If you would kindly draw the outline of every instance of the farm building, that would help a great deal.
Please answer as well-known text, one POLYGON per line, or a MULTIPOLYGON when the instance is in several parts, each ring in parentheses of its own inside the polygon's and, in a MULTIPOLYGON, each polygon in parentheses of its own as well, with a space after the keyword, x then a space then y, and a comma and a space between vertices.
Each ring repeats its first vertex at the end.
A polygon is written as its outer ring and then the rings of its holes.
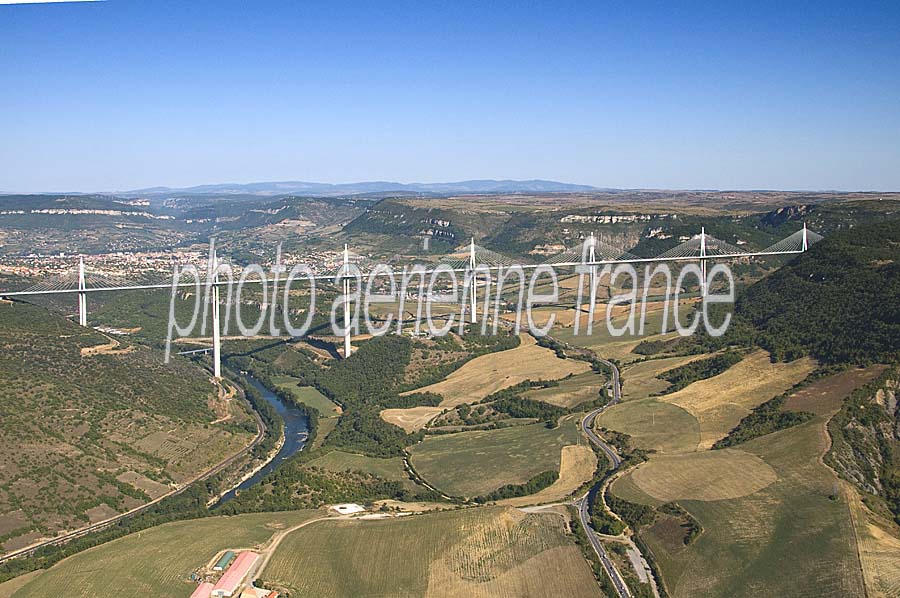
POLYGON ((209 595, 213 598, 229 598, 235 595, 259 557, 257 553, 250 551, 242 551, 215 585, 209 595))
POLYGON ((221 558, 217 561, 213 567, 213 571, 222 571, 226 569, 233 559, 234 559, 235 555, 234 551, 229 550, 224 553, 221 558))
POLYGON ((360 505, 353 503, 347 503, 334 505, 331 508, 339 513, 343 515, 359 513, 360 512, 364 512, 365 508, 360 505))
POLYGON ((213 584, 208 582, 204 582, 200 584, 191 595, 190 598, 209 598, 213 588, 213 584))

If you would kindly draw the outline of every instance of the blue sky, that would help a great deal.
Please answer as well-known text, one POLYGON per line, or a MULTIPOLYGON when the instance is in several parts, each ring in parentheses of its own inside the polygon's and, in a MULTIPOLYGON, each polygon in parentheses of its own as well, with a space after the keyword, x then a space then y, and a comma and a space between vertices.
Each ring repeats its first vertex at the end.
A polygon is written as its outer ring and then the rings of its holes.
POLYGON ((770 3, 694 2, 400 3, 226 2, 141 2, 111 0, 95 3, 0 6, 0 191, 119 190, 150 186, 274 180, 431 182, 478 178, 545 178, 609 187, 900 190, 900 3, 770 3))

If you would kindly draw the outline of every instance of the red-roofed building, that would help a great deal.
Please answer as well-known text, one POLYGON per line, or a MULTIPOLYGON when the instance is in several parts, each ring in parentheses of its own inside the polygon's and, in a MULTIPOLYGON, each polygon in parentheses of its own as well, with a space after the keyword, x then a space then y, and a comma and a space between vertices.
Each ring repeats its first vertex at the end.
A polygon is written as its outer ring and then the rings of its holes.
POLYGON ((242 551, 213 588, 210 594, 211 598, 228 598, 235 595, 259 557, 257 553, 250 551, 242 551))
POLYGON ((199 585, 191 595, 190 598, 210 598, 212 589, 215 588, 213 584, 208 582, 204 582, 199 585))

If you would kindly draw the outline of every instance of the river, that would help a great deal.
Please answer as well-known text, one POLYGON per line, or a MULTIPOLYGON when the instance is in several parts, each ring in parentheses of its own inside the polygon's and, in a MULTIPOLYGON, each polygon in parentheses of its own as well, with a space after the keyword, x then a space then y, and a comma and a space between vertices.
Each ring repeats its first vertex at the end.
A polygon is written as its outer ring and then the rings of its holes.
POLYGON ((219 506, 235 497, 239 491, 252 487, 287 459, 304 448, 309 430, 307 416, 292 405, 286 404, 256 379, 248 375, 246 377, 268 403, 273 406, 284 422, 285 442, 273 459, 253 475, 225 494, 217 501, 215 506, 219 506))

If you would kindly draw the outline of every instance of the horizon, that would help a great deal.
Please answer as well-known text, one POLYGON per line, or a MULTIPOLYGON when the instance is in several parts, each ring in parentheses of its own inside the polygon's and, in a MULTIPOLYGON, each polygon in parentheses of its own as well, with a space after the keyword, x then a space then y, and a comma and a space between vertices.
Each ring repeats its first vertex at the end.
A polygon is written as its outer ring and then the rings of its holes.
MULTIPOLYGON (((566 193, 619 191, 700 192, 725 193, 729 192, 764 193, 833 193, 848 194, 899 193, 900 189, 876 188, 867 189, 855 188, 760 188, 666 187, 621 187, 593 185, 577 181, 566 181, 536 178, 519 179, 479 177, 475 178, 455 180, 443 179, 428 181, 411 180, 403 181, 383 179, 363 180, 349 180, 332 182, 296 179, 207 182, 181 186, 175 186, 162 184, 114 189, 13 190, 0 188, 0 195, 111 195, 124 194, 181 192, 201 194, 217 192, 194 190, 203 187, 237 187, 259 185, 298 184, 339 187, 372 184, 395 184, 399 186, 438 186, 478 182, 493 183, 520 183, 537 182, 568 186, 592 187, 584 190, 518 191, 477 190, 453 193, 462 195, 516 193, 566 193)), ((297 191, 258 192, 257 195, 290 195, 297 191)), ((347 194, 359 194, 372 193, 360 191, 347 194)), ((399 188, 395 191, 413 191, 399 188)), ((385 190, 380 192, 390 192, 394 190, 385 190)))

